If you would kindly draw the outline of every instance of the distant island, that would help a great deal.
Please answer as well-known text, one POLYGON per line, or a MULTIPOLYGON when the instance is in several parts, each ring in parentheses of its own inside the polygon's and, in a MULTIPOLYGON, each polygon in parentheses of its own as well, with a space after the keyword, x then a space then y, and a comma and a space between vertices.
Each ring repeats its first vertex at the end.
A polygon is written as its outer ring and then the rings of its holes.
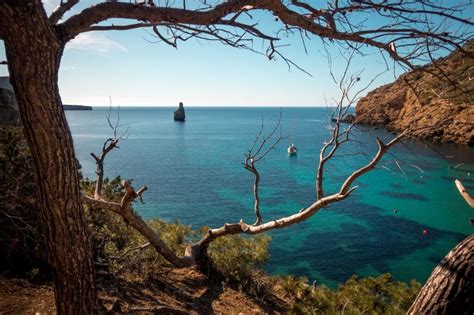
POLYGON ((65 111, 66 110, 93 110, 92 106, 80 105, 63 105, 65 111))

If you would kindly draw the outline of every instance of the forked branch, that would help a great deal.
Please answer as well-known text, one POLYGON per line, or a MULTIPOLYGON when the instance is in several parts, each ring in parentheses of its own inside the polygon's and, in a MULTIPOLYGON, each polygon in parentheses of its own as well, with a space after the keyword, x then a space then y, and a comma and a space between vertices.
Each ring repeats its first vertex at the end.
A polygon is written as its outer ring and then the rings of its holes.
POLYGON ((119 135, 118 130, 120 126, 120 108, 117 109, 117 119, 113 125, 111 118, 112 106, 112 102, 110 98, 110 103, 109 112, 106 118, 109 126, 113 132, 113 137, 109 138, 104 142, 101 153, 98 157, 95 153, 90 153, 96 162, 96 174, 97 176, 95 189, 94 194, 94 199, 100 199, 103 197, 101 195, 102 191, 104 176, 104 161, 108 153, 115 148, 119 148, 118 143, 120 140, 125 139, 128 129, 119 135))
POLYGON ((344 143, 350 141, 350 134, 355 124, 355 121, 347 121, 349 111, 358 101, 362 93, 368 89, 378 76, 374 77, 370 82, 357 90, 353 91, 360 80, 361 72, 350 76, 349 71, 355 52, 356 51, 352 51, 347 58, 345 67, 340 78, 337 78, 332 69, 332 61, 331 54, 326 51, 330 69, 330 74, 334 82, 338 86, 340 93, 340 98, 336 101, 335 108, 331 120, 331 138, 325 142, 320 152, 316 175, 316 195, 318 200, 324 197, 324 168, 326 163, 331 159, 344 143), (344 129, 343 124, 348 123, 344 129))
POLYGON ((253 225, 257 226, 262 223, 262 216, 260 210, 260 200, 258 190, 259 189, 260 175, 256 167, 256 163, 266 157, 280 142, 283 138, 281 131, 281 122, 282 114, 281 110, 278 119, 273 129, 269 133, 268 135, 262 135, 264 127, 263 113, 262 116, 262 121, 261 126, 256 138, 251 147, 245 155, 244 168, 254 174, 254 183, 253 187, 254 201, 254 210, 256 217, 256 221, 253 225), (275 135, 279 130, 279 136, 275 135))

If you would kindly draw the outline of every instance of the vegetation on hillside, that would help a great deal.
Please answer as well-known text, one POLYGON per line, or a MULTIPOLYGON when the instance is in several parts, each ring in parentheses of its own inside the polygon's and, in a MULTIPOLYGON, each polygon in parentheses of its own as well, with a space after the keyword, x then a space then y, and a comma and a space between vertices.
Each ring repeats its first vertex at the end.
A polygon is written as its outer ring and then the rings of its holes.
POLYGON ((22 274, 33 277, 46 270, 45 248, 40 227, 35 192, 35 177, 32 165, 32 160, 26 141, 20 128, 8 127, 0 127, 0 236, 0 270, 15 274, 22 274))
POLYGON ((340 284, 337 289, 331 289, 325 286, 310 286, 305 278, 297 278, 290 276, 283 276, 278 279, 276 283, 282 287, 286 294, 293 294, 296 298, 296 302, 292 310, 292 314, 362 314, 366 313, 371 314, 404 314, 413 302, 421 288, 420 284, 413 279, 409 284, 393 280, 391 274, 384 274, 374 277, 360 278, 354 275, 348 280, 344 284, 340 284))
MULTIPOLYGON (((418 71, 408 73, 405 77, 415 86, 422 104, 428 104, 434 100, 441 98, 448 100, 454 105, 461 106, 474 104, 474 58, 458 51, 455 52, 446 57, 440 58, 429 64, 418 71), (425 72, 420 70, 427 70, 430 72, 425 72)), ((474 55, 474 39, 465 44, 464 49, 474 55)))
POLYGON ((437 59, 425 66, 402 75, 395 82, 377 88, 370 92, 358 102, 356 109, 356 123, 382 126, 386 129, 399 132, 409 129, 413 130, 412 136, 435 142, 450 142, 474 145, 474 39, 464 45, 464 49, 468 55, 458 50, 445 57, 437 59))

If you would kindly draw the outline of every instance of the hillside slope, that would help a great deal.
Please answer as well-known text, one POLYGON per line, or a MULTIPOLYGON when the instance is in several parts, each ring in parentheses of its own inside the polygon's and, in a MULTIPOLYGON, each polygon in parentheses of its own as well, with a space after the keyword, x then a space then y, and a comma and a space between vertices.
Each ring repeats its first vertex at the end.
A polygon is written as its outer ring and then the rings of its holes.
MULTIPOLYGON (((463 144, 474 144, 474 59, 459 52, 455 52, 450 55, 422 68, 423 71, 410 72, 401 76, 393 83, 379 87, 360 100, 356 107, 356 123, 382 126, 391 131, 401 131, 411 126, 415 129, 422 127, 433 126, 427 129, 418 129, 414 136, 434 142, 451 142, 463 144), (437 76, 429 72, 436 72, 437 76)), ((474 40, 465 45, 465 49, 474 53, 474 40)))

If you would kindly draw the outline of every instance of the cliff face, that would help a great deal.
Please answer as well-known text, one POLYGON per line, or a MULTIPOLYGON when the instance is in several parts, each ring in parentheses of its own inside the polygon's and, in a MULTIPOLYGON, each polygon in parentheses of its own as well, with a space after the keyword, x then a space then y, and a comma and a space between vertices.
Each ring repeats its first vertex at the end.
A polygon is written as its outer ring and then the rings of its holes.
POLYGON ((20 125, 20 119, 17 105, 15 96, 12 90, 11 86, 7 77, 0 77, 0 125, 20 125))
MULTIPOLYGON (((430 72, 422 71, 410 72, 401 76, 393 83, 377 88, 360 100, 356 107, 356 122, 361 124, 378 125, 392 131, 401 131, 411 126, 415 129, 430 126, 430 128, 419 129, 413 133, 417 137, 436 142, 451 142, 465 144, 474 144, 474 59, 458 52, 456 52, 423 68, 430 72), (442 78, 429 72, 443 73, 447 77, 442 78)), ((474 53, 474 40, 466 45, 465 49, 474 53)))
MULTIPOLYGON (((16 99, 14 92, 9 80, 9 77, 0 77, 0 126, 4 125, 8 125, 19 126, 21 122, 16 99)), ((80 105, 63 105, 65 110, 90 110, 94 109, 90 106, 80 105)))

